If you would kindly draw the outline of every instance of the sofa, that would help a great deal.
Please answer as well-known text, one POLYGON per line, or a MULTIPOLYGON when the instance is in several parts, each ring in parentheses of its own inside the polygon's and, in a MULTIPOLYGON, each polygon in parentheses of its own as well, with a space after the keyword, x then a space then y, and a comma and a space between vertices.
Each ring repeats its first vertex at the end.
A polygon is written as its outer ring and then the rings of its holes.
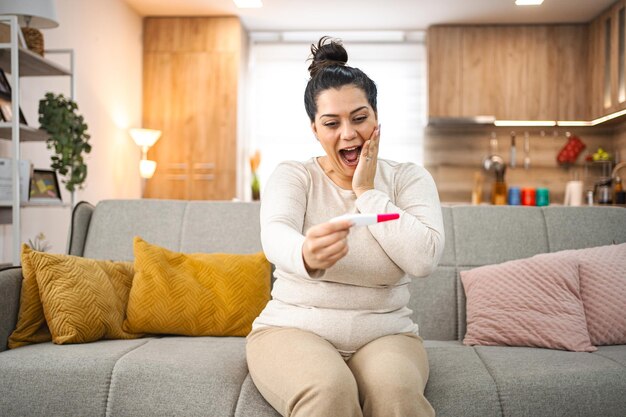
MULTIPOLYGON (((618 207, 567 207, 451 206, 442 208, 446 235, 445 250, 438 267, 429 277, 412 279, 410 307, 426 345, 430 363, 430 376, 425 393, 439 417, 596 416, 626 417, 626 345, 602 346, 592 353, 522 347, 486 346, 465 346, 462 342, 466 327, 464 290, 459 277, 460 271, 549 252, 626 242, 626 210, 618 207)), ((247 371, 244 337, 194 337, 162 336, 125 340, 103 340, 91 343, 60 345, 43 343, 7 350, 7 339, 16 325, 22 277, 20 267, 0 271, 0 416, 162 416, 271 417, 279 416, 257 391, 247 371)), ((94 206, 80 202, 73 211, 68 253, 92 259, 133 260, 132 239, 137 235, 157 245, 184 253, 205 252, 251 253, 261 250, 258 203, 160 200, 108 200, 94 206)))

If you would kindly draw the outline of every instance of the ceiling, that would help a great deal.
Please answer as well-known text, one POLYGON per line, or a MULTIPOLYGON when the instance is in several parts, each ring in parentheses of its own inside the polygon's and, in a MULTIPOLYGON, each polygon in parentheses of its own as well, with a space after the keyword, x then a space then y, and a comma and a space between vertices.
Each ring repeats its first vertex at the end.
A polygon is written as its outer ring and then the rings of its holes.
POLYGON ((238 15, 248 31, 304 31, 327 30, 341 31, 358 30, 413 30, 426 29, 429 25, 446 23, 457 24, 519 24, 572 23, 588 22, 610 6, 616 0, 545 0, 542 6, 524 7, 515 6, 514 0, 315 0, 263 0, 264 7, 257 9, 238 9, 231 0, 124 0, 142 16, 191 16, 238 15))

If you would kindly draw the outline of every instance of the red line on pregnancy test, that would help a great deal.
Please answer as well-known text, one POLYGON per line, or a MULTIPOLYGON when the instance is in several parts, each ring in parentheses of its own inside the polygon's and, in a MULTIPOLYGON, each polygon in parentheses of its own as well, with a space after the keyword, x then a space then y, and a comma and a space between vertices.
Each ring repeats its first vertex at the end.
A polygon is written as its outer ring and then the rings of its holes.
POLYGON ((385 214, 378 214, 377 217, 377 221, 378 223, 397 219, 401 216, 397 213, 387 213, 385 214))

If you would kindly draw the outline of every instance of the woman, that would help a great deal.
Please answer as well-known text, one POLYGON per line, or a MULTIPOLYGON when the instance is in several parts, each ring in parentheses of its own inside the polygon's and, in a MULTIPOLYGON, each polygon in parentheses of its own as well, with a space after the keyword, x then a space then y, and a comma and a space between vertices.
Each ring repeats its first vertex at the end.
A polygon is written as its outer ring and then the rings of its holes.
POLYGON ((311 47, 313 61, 309 68, 311 76, 305 91, 305 105, 313 131, 326 154, 303 162, 286 162, 279 165, 267 183, 261 206, 261 240, 266 256, 276 267, 272 299, 255 322, 247 341, 247 358, 251 377, 264 398, 283 416, 313 417, 390 416, 434 416, 434 410, 423 395, 429 372, 426 353, 408 307, 410 274, 417 277, 429 275, 440 258, 444 243, 443 225, 438 195, 432 178, 425 169, 411 163, 398 163, 378 158, 380 131, 377 115, 375 84, 359 69, 346 66, 347 53, 341 44, 325 37, 311 47), (400 219, 365 227, 353 227, 350 220, 328 222, 331 218, 347 213, 387 213, 400 213, 400 219))

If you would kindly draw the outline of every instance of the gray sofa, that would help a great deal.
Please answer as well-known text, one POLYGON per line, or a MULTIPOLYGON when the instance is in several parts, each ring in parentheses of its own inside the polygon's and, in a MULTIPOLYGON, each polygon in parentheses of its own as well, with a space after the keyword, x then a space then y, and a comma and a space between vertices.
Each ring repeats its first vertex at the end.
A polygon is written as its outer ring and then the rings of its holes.
MULTIPOLYGON (((594 354, 519 347, 466 347, 461 343, 465 330, 465 299, 458 272, 473 267, 527 257, 540 253, 626 242, 626 209, 605 207, 549 207, 545 208, 444 206, 446 246, 440 265, 429 278, 413 280, 411 307, 422 332, 429 356, 431 373, 425 393, 440 417, 587 416, 626 417, 626 345, 601 347, 594 354)), ((6 351, 7 338, 15 326, 18 309, 21 279, 19 267, 0 272, 0 416, 215 416, 260 417, 279 416, 260 396, 248 374, 245 358, 245 338, 230 337, 153 337, 134 340, 115 340, 63 346, 46 343, 6 351)), ((181 252, 229 252, 248 253, 260 250, 258 215, 258 204, 229 202, 194 202, 151 200, 103 201, 95 207, 82 202, 74 211, 69 249, 71 254, 100 259, 132 260, 132 236, 139 235, 148 241, 181 252)))

